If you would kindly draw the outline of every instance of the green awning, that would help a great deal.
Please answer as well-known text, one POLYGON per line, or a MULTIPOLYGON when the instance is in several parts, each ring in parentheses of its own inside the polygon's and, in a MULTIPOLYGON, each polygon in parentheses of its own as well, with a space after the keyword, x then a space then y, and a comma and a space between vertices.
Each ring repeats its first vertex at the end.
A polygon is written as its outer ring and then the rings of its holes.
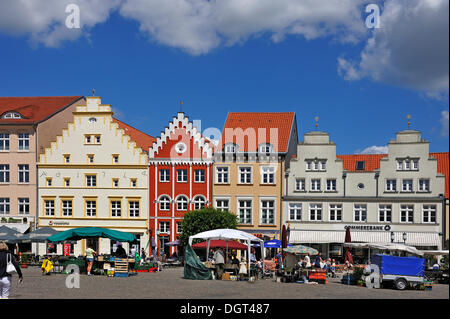
POLYGON ((133 242, 137 240, 136 236, 133 234, 114 230, 105 228, 93 227, 87 227, 85 228, 80 228, 67 230, 54 235, 47 238, 48 242, 58 242, 68 240, 78 240, 91 237, 97 237, 108 238, 116 241, 125 242, 133 242))

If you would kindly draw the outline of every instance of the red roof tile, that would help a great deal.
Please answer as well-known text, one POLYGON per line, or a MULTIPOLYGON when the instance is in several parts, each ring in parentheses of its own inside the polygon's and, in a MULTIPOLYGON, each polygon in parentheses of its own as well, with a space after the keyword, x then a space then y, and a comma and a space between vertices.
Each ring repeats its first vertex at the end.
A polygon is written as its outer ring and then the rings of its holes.
POLYGON ((83 96, 59 96, 57 97, 0 97, 0 124, 31 124, 38 123, 44 120, 73 103, 83 98, 83 96), (24 119, 1 119, 2 115, 10 111, 18 112, 24 119))
POLYGON ((238 152, 257 152, 259 144, 268 143, 273 144, 274 152, 284 153, 287 152, 291 131, 294 124, 295 116, 295 112, 286 112, 282 113, 270 112, 265 113, 257 112, 230 112, 225 123, 221 142, 219 146, 219 150, 223 150, 224 144, 231 143, 239 144, 238 152))
POLYGON ((430 156, 432 156, 436 158, 438 162, 438 169, 437 167, 438 173, 444 174, 445 178, 445 198, 449 199, 449 153, 447 152, 442 152, 438 153, 430 153, 430 156))
POLYGON ((153 145, 154 142, 156 142, 156 138, 153 137, 127 124, 113 117, 113 121, 119 124, 119 127, 124 130, 126 134, 130 136, 131 140, 136 142, 136 146, 142 148, 143 150, 144 151, 148 153, 149 148, 153 145))

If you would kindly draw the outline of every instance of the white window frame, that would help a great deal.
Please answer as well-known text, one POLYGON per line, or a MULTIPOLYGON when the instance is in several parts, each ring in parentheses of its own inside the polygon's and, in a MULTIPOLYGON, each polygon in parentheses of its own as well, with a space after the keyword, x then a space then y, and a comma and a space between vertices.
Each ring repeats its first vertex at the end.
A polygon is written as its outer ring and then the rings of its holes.
POLYGON ((367 222, 367 204, 354 204, 353 209, 353 221, 356 222, 367 222), (358 218, 355 217, 359 216, 358 217, 358 218))
POLYGON ((2 197, 1 199, 0 197, 0 215, 9 215, 10 213, 10 198, 6 197, 2 197))
POLYGON ((215 198, 215 207, 217 210, 228 211, 230 210, 230 198, 215 198), (219 201, 221 203, 226 203, 226 205, 219 205, 219 201))
POLYGON ((378 222, 389 223, 393 222, 392 221, 392 215, 393 213, 391 204, 379 204, 378 207, 378 222), (390 217, 390 220, 386 220, 389 219, 386 217, 390 217), (382 219, 381 217, 383 217, 383 221, 382 219))
POLYGON ((18 198, 18 211, 20 215, 29 215, 30 213, 30 199, 28 198, 18 198))
POLYGON ((230 182, 229 170, 229 166, 216 166, 215 169, 215 183, 218 184, 229 184, 230 182), (226 182, 225 180, 226 178, 226 182))
POLYGON ((401 223, 410 224, 414 223, 414 205, 412 204, 400 204, 399 211, 399 222, 401 223), (403 215, 404 215, 406 220, 403 220, 403 215), (412 220, 410 220, 410 217, 412 217, 412 220))
POLYGON ((275 171, 276 171, 274 166, 261 166, 261 184, 266 185, 274 185, 276 182, 275 175, 275 171), (269 180, 272 179, 272 182, 269 180), (267 181, 264 180, 266 179, 267 181))
POLYGON ((24 184, 29 183, 30 179, 29 178, 30 173, 29 166, 28 164, 18 164, 18 182, 22 184, 24 184))
POLYGON ((170 221, 160 221, 159 224, 159 232, 164 234, 168 234, 170 231, 170 221))
POLYGON ((238 148, 236 144, 226 144, 224 147, 225 154, 226 153, 235 153, 237 152, 237 148, 238 148))
POLYGON ((202 209, 206 207, 207 203, 206 198, 204 196, 200 195, 197 195, 193 198, 194 210, 202 209))
POLYGON ((1 133, 0 131, 0 151, 9 151, 10 149, 10 134, 8 133, 1 133))
POLYGON ((121 200, 113 199, 115 200, 111 200, 111 217, 122 217, 122 202, 121 200), (118 206, 116 205, 118 202, 118 206))
POLYGON ((97 182, 96 175, 86 175, 86 187, 97 187, 97 182))
POLYGON ((413 179, 403 179, 402 182, 402 192, 413 192, 414 189, 413 184, 414 184, 413 179))
POLYGON ((0 183, 10 183, 10 168, 9 164, 0 164, 0 176, 2 177, 0 181, 0 183))
POLYGON ((295 191, 303 192, 306 191, 306 179, 304 178, 297 178, 295 182, 295 191))
POLYGON ((337 189, 337 180, 335 179, 327 179, 326 182, 326 190, 329 192, 335 192, 337 189), (331 186, 333 187, 330 187, 330 183, 331 181, 331 186))
POLYGON ((186 169, 178 169, 176 170, 177 178, 177 182, 180 183, 187 183, 188 181, 188 170, 186 169))
POLYGON ((431 185, 430 179, 426 178, 422 178, 418 180, 418 192, 430 192, 431 190, 430 183, 431 185), (426 185, 426 187, 425 188, 422 186, 426 185), (425 182, 427 183, 424 183, 425 182))
POLYGON ((18 150, 21 151, 29 151, 30 141, 29 133, 18 133, 18 150))
POLYGON ((289 203, 288 206, 288 220, 291 221, 301 221, 302 219, 302 203, 289 203))
POLYGON ((44 199, 44 215, 47 216, 55 216, 55 199, 44 199), (50 205, 51 204, 53 205, 50 205))
POLYGON ((159 210, 162 211, 170 211, 171 200, 170 196, 166 195, 161 195, 159 198, 158 203, 159 201, 159 210))
POLYGON ((89 199, 85 201, 86 216, 89 217, 95 217, 97 212, 97 201, 95 200, 89 200, 89 199), (94 205, 91 204, 94 203, 94 205))
POLYGON ((71 216, 73 216, 73 200, 69 199, 63 199, 61 202, 61 206, 62 216, 66 217, 71 216), (69 207, 65 204, 70 203, 70 207, 69 207))
POLYGON ((162 182, 170 182, 170 169, 160 169, 159 172, 159 181, 162 182))
POLYGON ((310 191, 313 192, 320 192, 321 190, 321 179, 319 179, 313 178, 315 179, 311 179, 310 184, 310 191))
POLYGON ((194 182, 197 183, 204 183, 205 181, 205 169, 194 169, 194 182))
POLYGON ((343 205, 341 204, 329 204, 329 221, 340 222, 342 222, 343 214, 343 205), (339 217, 341 218, 338 218, 339 217))
POLYGON ((238 184, 252 184, 253 180, 253 176, 252 171, 253 171, 252 166, 238 166, 238 184), (244 177, 244 181, 242 181, 242 177, 244 177))
POLYGON ((253 199, 251 198, 245 198, 239 197, 241 198, 237 198, 237 213, 238 223, 244 225, 249 225, 253 224, 253 199), (241 206, 241 201, 247 203, 243 206, 241 206), (250 206, 246 206, 248 202, 250 202, 250 206), (244 213, 243 219, 242 217, 242 213, 244 213), (247 216, 250 215, 249 217, 247 216))
POLYGON ((422 223, 429 224, 436 224, 437 222, 437 205, 429 204, 424 204, 422 207, 422 223), (431 221, 431 220, 433 216, 435 221, 431 221), (425 218, 427 218, 427 221, 425 221, 425 218), (434 216, 433 215, 432 213, 434 213, 434 216))
POLYGON ((323 219, 323 205, 320 203, 310 203, 309 206, 309 220, 312 221, 322 221, 323 219), (320 213, 320 218, 318 218, 318 213, 320 213), (311 217, 314 216, 314 218, 311 217), (314 215, 313 213, 314 210, 314 215))
POLYGON ((178 211, 187 211, 189 206, 189 200, 187 196, 183 195, 179 195, 176 199, 176 207, 178 211), (181 204, 181 209, 180 207, 181 204))
POLYGON ((273 225, 275 224, 276 214, 276 199, 274 198, 260 198, 259 206, 260 220, 261 225, 273 225), (270 203, 272 203, 272 207, 271 208, 270 203), (274 222, 269 222, 271 221, 271 218, 274 222), (271 217, 272 214, 272 218, 271 217))
POLYGON ((385 192, 397 192, 397 180, 395 179, 386 179, 385 182, 385 192), (392 187, 393 186, 395 187, 392 187))
POLYGON ((129 218, 136 218, 140 216, 140 201, 138 200, 128 200, 128 212, 129 218))

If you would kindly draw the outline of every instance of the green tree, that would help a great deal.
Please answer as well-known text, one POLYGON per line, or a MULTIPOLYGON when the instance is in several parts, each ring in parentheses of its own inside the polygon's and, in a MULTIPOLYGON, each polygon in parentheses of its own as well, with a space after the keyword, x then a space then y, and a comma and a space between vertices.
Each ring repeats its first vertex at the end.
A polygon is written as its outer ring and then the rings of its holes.
POLYGON ((184 215, 182 223, 182 234, 180 239, 183 246, 187 246, 189 242, 189 237, 198 233, 211 230, 224 228, 235 229, 237 228, 238 221, 235 214, 227 211, 218 210, 212 207, 209 207, 198 210, 190 211, 184 215))

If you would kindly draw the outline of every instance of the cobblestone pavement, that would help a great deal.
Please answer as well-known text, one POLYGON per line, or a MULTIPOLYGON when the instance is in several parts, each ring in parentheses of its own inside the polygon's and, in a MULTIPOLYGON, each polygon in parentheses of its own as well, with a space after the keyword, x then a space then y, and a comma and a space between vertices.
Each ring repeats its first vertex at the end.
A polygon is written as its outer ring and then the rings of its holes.
POLYGON ((318 299, 322 298, 343 299, 449 299, 449 285, 435 285, 431 291, 418 291, 414 290, 400 291, 392 289, 370 289, 363 287, 345 285, 340 283, 338 279, 331 279, 327 285, 310 285, 291 283, 277 283, 271 279, 259 280, 254 283, 244 282, 187 280, 183 278, 183 267, 169 268, 157 273, 141 273, 127 278, 80 275, 80 288, 67 289, 66 284, 67 275, 55 274, 48 276, 41 275, 39 267, 31 267, 24 270, 24 281, 19 285, 17 275, 13 276, 13 283, 10 295, 10 299, 64 299, 68 298, 87 299, 101 298, 106 299, 140 299, 144 298, 155 299, 318 299))

